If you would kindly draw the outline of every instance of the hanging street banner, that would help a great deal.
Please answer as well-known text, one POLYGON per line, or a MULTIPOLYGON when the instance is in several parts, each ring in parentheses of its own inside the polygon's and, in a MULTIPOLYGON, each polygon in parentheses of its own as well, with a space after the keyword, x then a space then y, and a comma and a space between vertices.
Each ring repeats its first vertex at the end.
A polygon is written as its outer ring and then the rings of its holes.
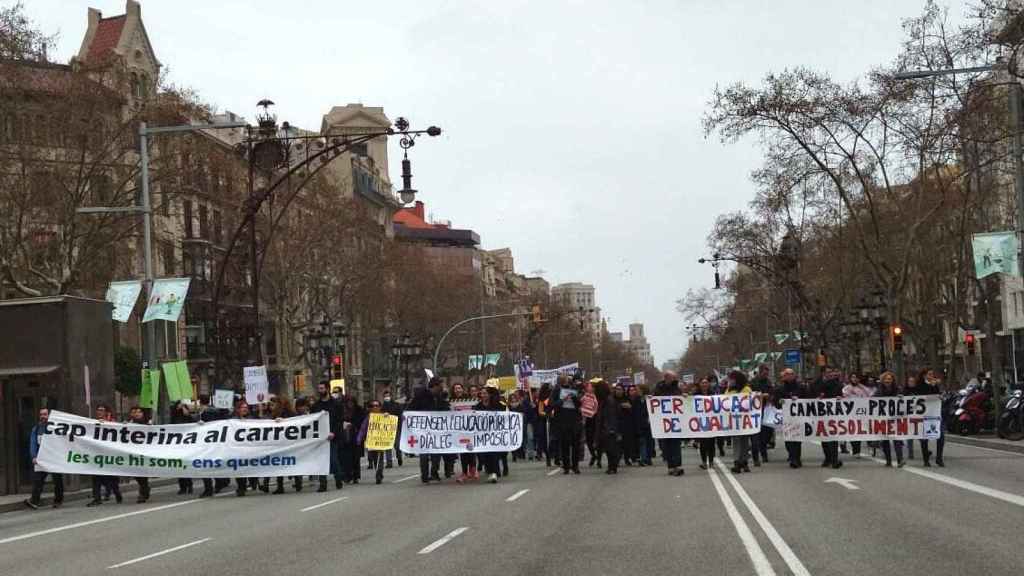
POLYGON ((399 420, 399 416, 383 413, 370 413, 368 422, 365 443, 365 449, 379 451, 393 449, 395 442, 399 420))
POLYGON ((1018 240, 1014 231, 972 234, 972 245, 976 278, 981 279, 996 273, 1003 273, 1015 276, 1020 276, 1020 271, 1018 265, 1018 240))
POLYGON ((790 335, 789 333, 784 332, 782 333, 777 333, 773 335, 775 341, 778 346, 784 343, 789 339, 790 335))
POLYGON ((154 320, 163 320, 175 322, 179 319, 189 288, 190 278, 166 278, 164 279, 155 279, 142 322, 148 322, 154 320))
POLYGON ((106 300, 114 305, 112 316, 113 320, 124 323, 128 321, 141 292, 142 285, 141 281, 123 281, 119 282, 111 282, 106 294, 106 300))
POLYGON ((492 354, 488 354, 485 356, 484 365, 487 366, 497 366, 500 359, 501 353, 494 353, 492 354))
POLYGON ((547 383, 553 385, 555 384, 559 375, 564 375, 571 376, 575 374, 579 371, 579 365, 577 361, 554 369, 546 370, 541 370, 533 369, 530 376, 528 378, 528 382, 531 388, 540 388, 542 384, 547 383))
POLYGON ((245 401, 250 405, 262 403, 268 400, 269 392, 269 384, 265 365, 253 366, 243 367, 243 379, 245 387, 245 401))
POLYGON ((701 438, 744 435, 754 434, 760 432, 762 421, 762 401, 759 396, 748 394, 742 395, 731 394, 707 396, 649 396, 646 402, 649 415, 652 435, 655 439, 680 438, 701 438))
POLYGON ((424 412, 408 411, 403 414, 401 449, 404 453, 415 454, 475 453, 486 452, 507 452, 519 449, 523 442, 523 414, 510 411, 471 411, 424 412))
POLYGON ((468 355, 467 369, 469 370, 478 369, 476 370, 482 369, 484 360, 484 355, 468 355))
POLYGON ((941 398, 937 396, 913 396, 870 398, 859 397, 809 400, 784 400, 782 411, 782 428, 785 441, 830 441, 938 439, 941 429, 941 398))
POLYGON ((190 376, 187 365, 187 361, 181 360, 182 361, 164 363, 162 367, 169 402, 175 402, 186 399, 192 400, 193 396, 193 389, 190 376))
POLYGON ((202 424, 150 425, 102 422, 58 411, 52 411, 41 438, 36 469, 54 473, 140 477, 224 478, 274 476, 327 475, 330 468, 329 415, 324 412, 279 420, 225 420, 202 424))

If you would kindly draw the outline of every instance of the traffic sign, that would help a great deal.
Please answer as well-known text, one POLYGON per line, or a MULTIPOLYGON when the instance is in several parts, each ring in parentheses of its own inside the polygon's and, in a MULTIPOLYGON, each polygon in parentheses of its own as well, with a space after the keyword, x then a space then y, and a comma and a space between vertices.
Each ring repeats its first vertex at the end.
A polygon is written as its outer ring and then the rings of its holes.
POLYGON ((800 349, 787 349, 784 356, 786 365, 795 365, 800 363, 801 358, 800 349))

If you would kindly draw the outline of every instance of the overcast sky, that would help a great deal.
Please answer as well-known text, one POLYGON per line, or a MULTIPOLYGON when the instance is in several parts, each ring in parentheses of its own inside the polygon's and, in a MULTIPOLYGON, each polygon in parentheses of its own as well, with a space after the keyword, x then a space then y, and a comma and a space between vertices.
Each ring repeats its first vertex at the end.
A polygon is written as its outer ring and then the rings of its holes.
MULTIPOLYGON (((712 271, 695 263, 705 252, 705 239, 716 214, 743 208, 754 192, 747 175, 761 163, 755 141, 726 146, 703 136, 699 121, 715 86, 741 80, 755 83, 769 71, 802 65, 830 72, 836 79, 852 79, 895 56, 902 33, 900 20, 918 13, 924 0, 732 0, 502 1, 142 0, 142 16, 158 59, 169 69, 171 82, 195 88, 207 102, 251 118, 258 99, 274 99, 280 119, 315 130, 329 107, 354 102, 383 107, 389 117, 407 116, 415 126, 440 125, 446 134, 418 145, 412 153, 415 186, 431 214, 480 233, 484 248, 511 247, 518 273, 540 271, 553 284, 571 281, 591 283, 612 331, 626 331, 629 322, 644 322, 657 364, 681 353, 688 337, 673 303, 689 289, 711 284, 712 271)), ((77 52, 87 24, 87 6, 97 7, 107 16, 124 13, 124 0, 26 0, 25 9, 41 28, 61 33, 55 57, 64 61, 77 52)))

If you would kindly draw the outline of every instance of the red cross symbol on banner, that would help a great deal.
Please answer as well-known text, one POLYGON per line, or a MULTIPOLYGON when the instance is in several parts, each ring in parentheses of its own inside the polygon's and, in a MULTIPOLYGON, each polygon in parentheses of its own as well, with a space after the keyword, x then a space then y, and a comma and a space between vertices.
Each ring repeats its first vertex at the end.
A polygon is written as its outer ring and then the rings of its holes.
POLYGON ((416 440, 414 436, 410 435, 407 441, 410 447, 415 447, 416 443, 416 440))

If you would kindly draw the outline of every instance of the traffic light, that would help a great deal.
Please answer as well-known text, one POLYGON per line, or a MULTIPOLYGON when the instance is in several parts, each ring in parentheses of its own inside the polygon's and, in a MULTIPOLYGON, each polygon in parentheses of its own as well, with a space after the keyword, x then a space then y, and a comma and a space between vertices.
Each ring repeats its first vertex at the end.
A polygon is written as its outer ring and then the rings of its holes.
POLYGON ((338 380, 343 379, 343 360, 342 355, 335 355, 332 357, 331 368, 331 380, 338 380))
POLYGON ((897 324, 892 326, 892 336, 893 350, 898 351, 902 350, 904 342, 903 339, 903 327, 897 324))
POLYGON ((542 312, 541 306, 538 304, 534 304, 531 309, 532 322, 536 325, 543 323, 542 312))
POLYGON ((968 355, 971 356, 975 355, 975 335, 972 333, 966 333, 965 336, 965 343, 968 355))

